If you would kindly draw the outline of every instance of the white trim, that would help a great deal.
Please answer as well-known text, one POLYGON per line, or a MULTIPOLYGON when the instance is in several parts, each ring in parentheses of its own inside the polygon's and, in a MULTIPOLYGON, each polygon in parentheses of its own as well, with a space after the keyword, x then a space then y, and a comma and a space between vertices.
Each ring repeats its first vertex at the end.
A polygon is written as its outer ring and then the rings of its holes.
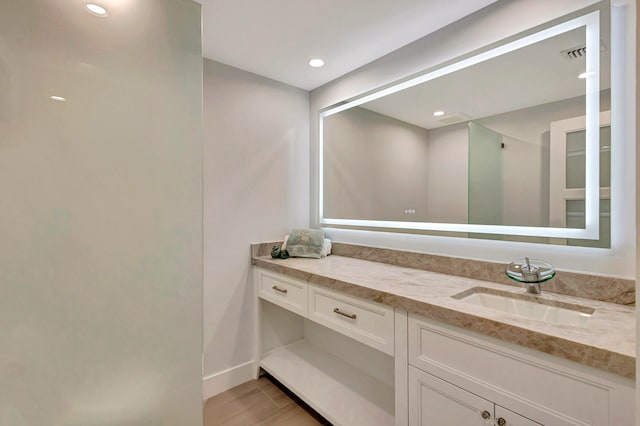
MULTIPOLYGON (((586 115, 557 121, 550 122, 550 187, 549 212, 550 226, 562 228, 566 227, 566 200, 585 200, 585 190, 580 188, 567 188, 566 180, 567 134, 578 131, 585 130, 587 126, 586 115)), ((611 111, 604 111, 599 113, 599 127, 611 126, 611 111)), ((600 187, 598 199, 611 199, 611 187, 600 187)), ((555 242, 561 244, 566 244, 566 239, 560 239, 555 242)), ((585 212, 585 218, 589 213, 585 212)), ((611 146, 615 142, 611 141, 611 146)), ((598 216, 602 216, 601 211, 598 216)))
POLYGON ((318 164, 318 213, 320 221, 324 218, 324 144, 323 146, 324 136, 323 126, 324 118, 324 114, 319 114, 318 135, 319 139, 318 164))
POLYGON ((396 308, 394 313, 395 319, 395 330, 394 334, 395 342, 395 354, 394 358, 395 374, 395 426, 409 426, 408 375, 408 316, 407 312, 396 308))
POLYGON ((599 14, 596 14, 596 25, 586 25, 586 48, 597 54, 587 54, 586 61, 586 126, 585 131, 586 145, 585 160, 586 164, 585 171, 585 233, 589 234, 588 239, 599 240, 600 217, 599 213, 600 187, 599 183, 600 175, 600 150, 599 135, 600 123, 600 37, 599 14))
POLYGON ((227 369, 203 378, 203 400, 206 400, 220 393, 246 382, 257 378, 257 371, 255 368, 255 363, 253 360, 228 369, 227 369))
POLYGON ((259 297, 259 271, 257 267, 252 267, 252 272, 250 276, 252 280, 253 298, 255 305, 254 330, 253 363, 253 371, 259 375, 260 361, 262 350, 262 305, 261 300, 259 297))
POLYGON ((492 234, 526 236, 531 236, 565 238, 598 239, 599 228, 595 230, 588 229, 570 228, 535 227, 523 226, 488 225, 445 223, 419 222, 410 222, 371 220, 337 219, 331 219, 323 218, 319 224, 324 228, 330 228, 335 225, 374 228, 403 229, 422 230, 430 230, 456 232, 487 233, 492 234))

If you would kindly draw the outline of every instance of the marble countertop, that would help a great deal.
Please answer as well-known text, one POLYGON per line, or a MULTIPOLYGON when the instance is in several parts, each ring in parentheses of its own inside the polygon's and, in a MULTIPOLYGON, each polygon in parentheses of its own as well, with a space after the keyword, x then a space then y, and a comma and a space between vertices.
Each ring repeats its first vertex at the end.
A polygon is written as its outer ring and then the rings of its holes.
POLYGON ((467 278, 341 256, 334 255, 321 259, 290 258, 285 260, 273 259, 269 256, 256 256, 251 259, 254 265, 352 295, 377 302, 446 323, 546 353, 628 378, 635 378, 635 355, 636 349, 635 308, 616 304, 545 292, 541 295, 527 295, 522 288, 467 278), (459 300, 451 297, 474 287, 483 287, 521 295, 529 300, 544 299, 552 304, 571 303, 595 309, 594 313, 583 326, 554 324, 540 320, 528 319, 517 315, 490 309, 459 300))

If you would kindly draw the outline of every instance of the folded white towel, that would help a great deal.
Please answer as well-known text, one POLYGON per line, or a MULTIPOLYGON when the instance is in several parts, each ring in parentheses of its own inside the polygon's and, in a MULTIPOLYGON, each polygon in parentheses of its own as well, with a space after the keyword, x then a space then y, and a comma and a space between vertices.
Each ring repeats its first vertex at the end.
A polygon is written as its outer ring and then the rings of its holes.
MULTIPOLYGON (((321 257, 325 257, 331 254, 332 244, 330 239, 325 238, 323 242, 323 246, 321 252, 321 257)), ((281 250, 286 250, 287 244, 289 237, 289 235, 285 235, 283 243, 281 247, 281 250)))
POLYGON ((321 252, 321 257, 325 257, 331 254, 332 244, 330 239, 325 238, 323 242, 323 246, 321 252))

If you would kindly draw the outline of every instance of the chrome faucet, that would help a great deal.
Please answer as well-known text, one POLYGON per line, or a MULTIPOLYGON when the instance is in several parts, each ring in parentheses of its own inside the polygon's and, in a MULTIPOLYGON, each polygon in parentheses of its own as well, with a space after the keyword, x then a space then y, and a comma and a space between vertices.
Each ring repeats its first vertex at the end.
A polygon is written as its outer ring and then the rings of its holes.
POLYGON ((540 277, 540 270, 537 266, 532 266, 528 257, 525 257, 525 265, 521 267, 523 280, 523 283, 528 293, 537 294, 541 294, 540 277))
POLYGON ((523 284, 527 292, 533 294, 541 294, 541 287, 540 283, 549 280, 555 276, 555 271, 552 265, 542 261, 536 260, 531 261, 527 256, 524 259, 513 262, 506 268, 506 275, 512 279, 523 284))

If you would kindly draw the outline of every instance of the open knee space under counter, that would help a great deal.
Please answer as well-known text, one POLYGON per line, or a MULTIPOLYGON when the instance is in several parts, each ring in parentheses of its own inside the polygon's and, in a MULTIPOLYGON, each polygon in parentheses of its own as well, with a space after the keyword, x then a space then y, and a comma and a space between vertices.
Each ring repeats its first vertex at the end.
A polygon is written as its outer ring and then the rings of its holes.
POLYGON ((392 308, 333 292, 326 292, 303 281, 284 277, 256 268, 254 276, 259 298, 260 341, 259 346, 260 360, 259 365, 334 425, 395 425, 394 361, 393 354, 394 312, 392 308), (309 302, 303 305, 309 307, 308 312, 300 309, 301 303, 292 303, 286 298, 268 291, 272 285, 278 285, 283 289, 295 288, 296 294, 303 293, 309 302), (385 331, 381 336, 378 328, 385 331))

